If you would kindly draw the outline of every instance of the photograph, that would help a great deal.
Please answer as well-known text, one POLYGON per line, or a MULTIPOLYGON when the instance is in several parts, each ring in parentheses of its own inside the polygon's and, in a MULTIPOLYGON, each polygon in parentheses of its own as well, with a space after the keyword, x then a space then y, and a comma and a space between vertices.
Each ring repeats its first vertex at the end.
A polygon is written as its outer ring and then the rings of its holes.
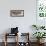
POLYGON ((13 17, 24 17, 24 10, 10 10, 10 16, 13 17))

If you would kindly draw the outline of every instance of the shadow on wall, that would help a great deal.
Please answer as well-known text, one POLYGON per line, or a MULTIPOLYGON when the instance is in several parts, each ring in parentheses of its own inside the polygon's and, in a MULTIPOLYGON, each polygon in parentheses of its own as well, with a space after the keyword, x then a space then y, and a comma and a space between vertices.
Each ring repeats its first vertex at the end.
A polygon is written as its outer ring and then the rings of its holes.
POLYGON ((32 29, 32 25, 29 26, 30 31, 29 34, 31 42, 36 42, 37 40, 33 35, 34 31, 35 33, 36 31, 33 27, 32 29))

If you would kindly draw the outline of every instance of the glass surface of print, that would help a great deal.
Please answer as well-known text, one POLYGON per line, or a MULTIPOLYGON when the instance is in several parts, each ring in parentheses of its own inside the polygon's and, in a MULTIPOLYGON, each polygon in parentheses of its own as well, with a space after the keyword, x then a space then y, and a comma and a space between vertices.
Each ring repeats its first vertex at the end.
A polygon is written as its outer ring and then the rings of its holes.
POLYGON ((37 3, 37 12, 39 17, 46 17, 46 0, 38 0, 37 3))

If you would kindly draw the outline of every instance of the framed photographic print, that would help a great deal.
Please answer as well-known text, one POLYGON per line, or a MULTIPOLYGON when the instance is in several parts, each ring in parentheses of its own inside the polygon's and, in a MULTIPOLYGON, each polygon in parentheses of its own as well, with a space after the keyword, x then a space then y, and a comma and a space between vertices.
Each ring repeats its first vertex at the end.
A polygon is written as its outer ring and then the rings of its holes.
POLYGON ((46 0, 37 0, 36 8, 37 6, 36 10, 37 9, 36 19, 36 23, 39 25, 46 25, 45 22, 46 24, 46 0))
POLYGON ((10 16, 13 17, 24 17, 24 10, 10 10, 10 16))

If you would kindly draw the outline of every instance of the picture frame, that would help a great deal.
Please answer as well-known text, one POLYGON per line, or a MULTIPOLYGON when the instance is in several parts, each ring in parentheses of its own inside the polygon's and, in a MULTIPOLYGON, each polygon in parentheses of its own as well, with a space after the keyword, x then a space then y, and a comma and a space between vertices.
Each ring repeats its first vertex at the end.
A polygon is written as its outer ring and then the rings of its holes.
POLYGON ((45 5, 46 1, 46 0, 37 0, 36 3, 36 24, 39 25, 44 25, 42 26, 46 25, 46 3, 45 5))
POLYGON ((24 17, 24 10, 10 10, 10 16, 13 17, 24 17))

